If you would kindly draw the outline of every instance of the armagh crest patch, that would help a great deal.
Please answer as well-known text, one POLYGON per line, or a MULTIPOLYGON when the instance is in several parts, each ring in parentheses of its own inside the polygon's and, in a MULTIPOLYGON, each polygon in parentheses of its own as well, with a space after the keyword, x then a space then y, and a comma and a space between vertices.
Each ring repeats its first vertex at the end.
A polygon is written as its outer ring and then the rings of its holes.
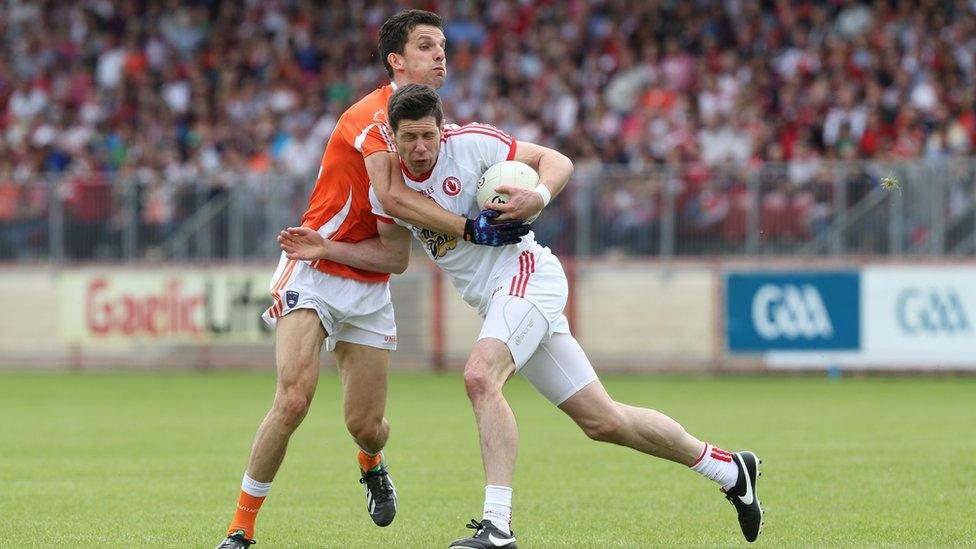
POLYGON ((452 196, 456 196, 461 192, 462 186, 460 181, 457 177, 449 176, 443 182, 443 190, 447 195, 452 196))
POLYGON ((289 308, 293 308, 297 304, 299 297, 299 292, 290 290, 286 291, 285 298, 286 303, 289 308))

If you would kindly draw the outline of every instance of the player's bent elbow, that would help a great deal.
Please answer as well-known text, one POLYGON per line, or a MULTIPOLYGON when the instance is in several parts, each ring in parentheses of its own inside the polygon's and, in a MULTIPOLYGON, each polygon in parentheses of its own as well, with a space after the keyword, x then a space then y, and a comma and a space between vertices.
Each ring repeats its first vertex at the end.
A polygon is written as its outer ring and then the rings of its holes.
POLYGON ((404 197, 392 189, 388 192, 384 193, 378 197, 381 204, 386 213, 392 217, 404 217, 408 211, 404 197))
POLYGON ((409 264, 409 250, 391 249, 388 248, 388 253, 383 270, 391 274, 403 274, 406 270, 409 264))
POLYGON ((403 274, 408 267, 409 263, 409 257, 408 255, 399 259, 393 264, 392 269, 392 274, 403 274))
POLYGON ((563 161, 567 166, 568 175, 571 176, 575 170, 575 166, 572 160, 568 157, 561 153, 557 153, 562 157, 563 161))

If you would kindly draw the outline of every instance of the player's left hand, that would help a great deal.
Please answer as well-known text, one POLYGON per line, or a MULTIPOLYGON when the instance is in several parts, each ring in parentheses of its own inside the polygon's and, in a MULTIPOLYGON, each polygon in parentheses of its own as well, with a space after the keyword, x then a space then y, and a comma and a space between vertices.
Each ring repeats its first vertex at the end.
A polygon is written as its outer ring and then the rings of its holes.
POLYGON ((507 194, 509 198, 508 202, 503 204, 489 203, 483 206, 501 212, 496 221, 520 220, 524 221, 538 214, 544 207, 543 197, 537 192, 523 188, 506 185, 498 185, 495 192, 507 194))
POLYGON ((484 208, 476 219, 467 219, 463 236, 464 240, 475 244, 491 246, 493 247, 517 244, 521 238, 530 232, 531 226, 516 220, 501 222, 493 221, 500 215, 497 211, 484 208))
POLYGON ((277 238, 280 247, 285 252, 288 259, 309 261, 326 258, 327 252, 326 241, 321 234, 307 227, 301 226, 299 227, 290 227, 280 232, 277 238))

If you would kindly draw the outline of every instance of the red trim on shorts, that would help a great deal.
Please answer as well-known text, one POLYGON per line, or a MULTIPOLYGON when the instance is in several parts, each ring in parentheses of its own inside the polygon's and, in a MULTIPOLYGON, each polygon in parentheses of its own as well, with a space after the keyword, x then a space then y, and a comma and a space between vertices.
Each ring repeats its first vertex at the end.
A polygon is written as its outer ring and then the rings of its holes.
POLYGON ((283 311, 280 294, 280 290, 286 286, 298 262, 297 260, 288 260, 286 266, 283 270, 281 275, 270 292, 274 302, 269 311, 271 318, 277 318, 281 315, 283 311))
POLYGON ((525 260, 525 252, 523 251, 519 256, 519 274, 513 277, 512 284, 510 287, 509 295, 517 296, 527 269, 527 264, 525 260))
POLYGON ((526 275, 522 283, 520 291, 519 296, 524 298, 527 287, 528 282, 531 275, 535 271, 534 253, 527 251, 523 253, 526 255, 526 261, 528 266, 526 275))
MULTIPOLYGON (((517 283, 517 279, 518 279, 520 275, 515 275, 517 276, 513 276, 508 295, 513 295, 517 283)), ((521 256, 520 259, 520 273, 521 271, 521 256)))
POLYGON ((510 295, 524 298, 530 276, 535 270, 534 254, 526 249, 519 256, 520 269, 519 274, 513 277, 509 292, 510 295))

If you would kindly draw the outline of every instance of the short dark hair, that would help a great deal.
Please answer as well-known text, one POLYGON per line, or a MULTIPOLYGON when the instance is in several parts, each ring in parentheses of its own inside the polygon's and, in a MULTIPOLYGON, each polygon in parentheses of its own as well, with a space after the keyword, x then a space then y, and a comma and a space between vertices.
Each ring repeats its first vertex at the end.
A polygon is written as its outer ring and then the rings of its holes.
POLYGON ((402 120, 419 120, 428 116, 434 117, 439 128, 443 122, 443 112, 441 100, 435 89, 430 86, 410 83, 400 87, 392 94, 388 102, 387 113, 389 122, 395 134, 401 121, 402 120))
POLYGON ((394 74, 392 66, 388 63, 388 57, 391 52, 403 55, 409 34, 417 25, 428 25, 442 29, 442 19, 436 14, 428 11, 416 9, 411 9, 397 13, 385 21, 380 30, 379 37, 379 55, 388 74, 392 79, 394 74))

